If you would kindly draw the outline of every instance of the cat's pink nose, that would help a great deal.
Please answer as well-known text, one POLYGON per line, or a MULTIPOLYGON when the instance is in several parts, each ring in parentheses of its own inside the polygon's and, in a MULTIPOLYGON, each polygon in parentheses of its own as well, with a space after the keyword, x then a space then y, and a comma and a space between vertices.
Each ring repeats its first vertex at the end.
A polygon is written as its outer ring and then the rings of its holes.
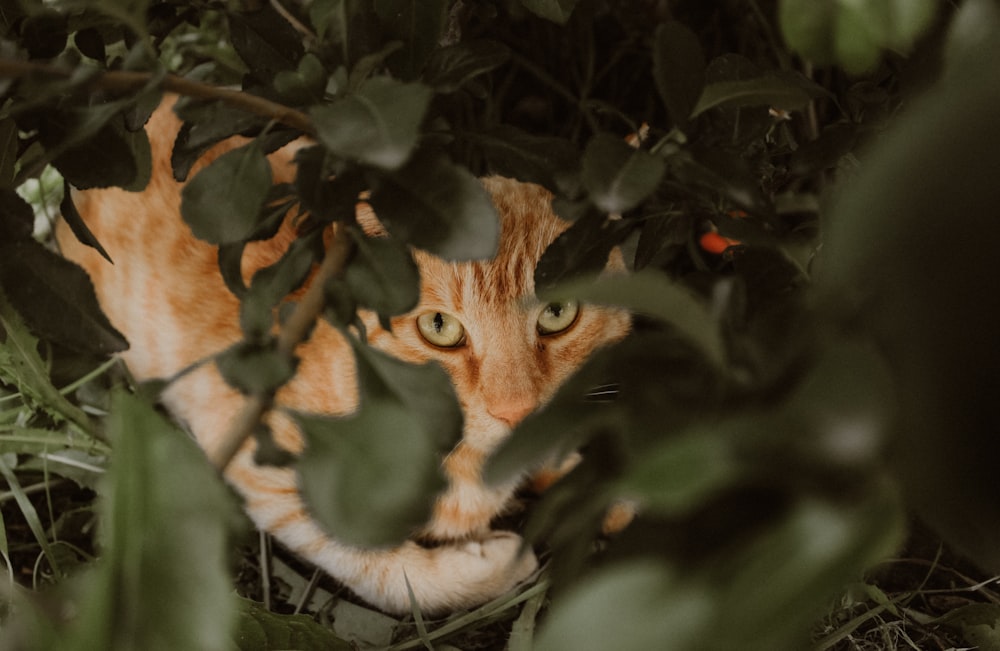
POLYGON ((488 405, 487 410, 494 417, 505 422, 508 426, 513 427, 516 425, 535 409, 537 402, 531 397, 516 398, 503 401, 488 405))

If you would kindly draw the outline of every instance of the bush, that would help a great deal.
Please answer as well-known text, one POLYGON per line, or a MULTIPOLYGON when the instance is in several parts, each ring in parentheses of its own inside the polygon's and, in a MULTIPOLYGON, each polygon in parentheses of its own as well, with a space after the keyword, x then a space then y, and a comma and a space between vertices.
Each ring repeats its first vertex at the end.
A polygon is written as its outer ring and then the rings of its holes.
MULTIPOLYGON (((431 628, 417 615, 408 649, 475 628, 478 644, 515 649, 801 649, 837 594, 902 545, 908 513, 916 513, 984 569, 999 568, 996 416, 987 392, 1000 365, 992 340, 1000 310, 990 285, 1000 132, 992 117, 1000 106, 995 68, 998 11, 986 0, 945 12, 935 2, 605 2, 590 0, 263 3, 252 7, 191 1, 49 4, 3 0, 0 15, 0 287, 0 470, 8 486, 0 523, 0 553, 11 573, 4 645, 10 648, 348 648, 312 620, 276 615, 233 599, 226 555, 232 506, 210 465, 152 409, 155 386, 131 393, 121 370, 103 361, 125 344, 99 311, 84 275, 33 236, 34 210, 14 191, 53 166, 69 186, 141 188, 149 176, 148 144, 140 127, 167 90, 186 97, 180 114, 196 127, 174 156, 183 167, 212 143, 240 132, 256 140, 191 177, 182 216, 200 236, 222 246, 221 271, 243 298, 247 344, 257 363, 235 371, 264 404, 286 378, 287 353, 263 340, 275 306, 302 281, 293 270, 318 261, 313 247, 293 247, 267 278, 244 287, 237 270, 243 245, 296 202, 320 225, 353 221, 352 200, 364 188, 396 240, 455 260, 483 257, 495 246, 484 196, 460 191, 488 171, 546 185, 572 227, 550 247, 534 273, 539 291, 630 307, 638 315, 635 335, 592 358, 547 405, 525 421, 491 461, 487 479, 497 481, 559 450, 585 449, 584 462, 531 507, 526 536, 552 553, 544 577, 523 592, 431 628), (262 153, 302 133, 316 137, 291 187, 269 187, 262 153), (639 520, 611 541, 599 535, 603 512, 621 498, 641 505, 639 520), (616 245, 626 251, 633 273, 624 278, 593 280, 616 245), (589 388, 612 380, 616 400, 579 405, 589 388), (56 587, 29 593, 13 578, 26 568, 34 583, 56 587), (77 503, 76 485, 97 491, 97 506, 77 503), (94 515, 100 522, 99 561, 90 532, 94 515), (483 632, 495 619, 508 622, 500 635, 483 632), (197 535, 170 522, 198 522, 197 535)), ((350 324, 357 304, 391 317, 416 291, 404 245, 358 249, 347 269, 378 269, 337 285, 335 318, 350 324)), ((402 371, 372 400, 412 406, 426 376, 402 371)), ((393 522, 328 506, 376 542, 400 535, 393 522)), ((336 446, 312 446, 300 468, 308 490, 311 468, 352 464, 336 446)), ((93 242, 65 193, 60 209, 81 240, 93 242)), ((369 612, 362 636, 402 630, 369 612)), ((855 629, 828 630, 817 644, 829 649, 855 629)), ((972 615, 953 618, 973 644, 972 615)), ((393 458, 390 439, 373 436, 385 458, 393 458)), ((996 623, 990 607, 974 616, 996 623)))

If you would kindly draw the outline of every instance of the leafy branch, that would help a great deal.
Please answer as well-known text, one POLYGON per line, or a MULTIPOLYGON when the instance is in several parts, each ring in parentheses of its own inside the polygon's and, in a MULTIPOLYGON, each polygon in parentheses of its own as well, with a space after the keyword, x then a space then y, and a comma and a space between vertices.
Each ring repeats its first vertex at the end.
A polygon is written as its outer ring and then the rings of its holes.
MULTIPOLYGON (((277 339, 277 352, 281 355, 291 358, 297 345, 306 339, 324 307, 324 289, 328 281, 342 274, 353 247, 351 238, 334 223, 332 242, 327 249, 323 260, 316 272, 310 285, 279 332, 277 339)), ((276 388, 251 394, 244 407, 234 420, 230 428, 218 446, 208 452, 208 456, 213 465, 221 471, 225 468, 245 441, 252 435, 254 429, 273 404, 276 388)))
MULTIPOLYGON (((275 120, 309 135, 316 135, 315 127, 308 115, 291 107, 239 90, 223 88, 172 74, 167 74, 157 83, 162 90, 194 98, 220 100, 232 106, 269 119, 275 120)), ((140 90, 155 80, 158 75, 152 72, 103 71, 86 78, 84 85, 90 88, 124 93, 140 90)), ((75 71, 54 65, 4 58, 0 58, 0 78, 18 79, 34 76, 40 76, 52 79, 70 80, 79 74, 75 71)))

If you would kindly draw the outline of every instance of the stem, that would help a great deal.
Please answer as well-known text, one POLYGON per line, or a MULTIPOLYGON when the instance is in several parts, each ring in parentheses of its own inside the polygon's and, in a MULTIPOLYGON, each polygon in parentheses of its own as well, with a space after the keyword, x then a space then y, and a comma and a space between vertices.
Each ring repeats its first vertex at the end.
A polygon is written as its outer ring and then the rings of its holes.
MULTIPOLYGON (((315 128, 308 114, 272 101, 238 90, 219 87, 168 73, 159 83, 162 90, 190 97, 219 100, 251 113, 278 121, 309 135, 315 135, 315 128)), ((95 75, 84 82, 89 87, 112 91, 125 92, 142 89, 154 79, 154 73, 123 71, 105 71, 95 75)), ((54 79, 69 80, 74 76, 74 71, 47 64, 0 58, 0 78, 21 78, 36 75, 54 79)))
MULTIPOLYGON (((351 238, 334 224, 332 241, 319 268, 313 277, 310 285, 279 332, 277 340, 277 349, 281 353, 291 357, 296 346, 307 338, 324 306, 324 286, 328 280, 342 273, 352 249, 351 238)), ((249 395, 243 408, 237 415, 219 445, 207 453, 213 465, 222 472, 251 434, 261 419, 273 405, 276 390, 249 395)))

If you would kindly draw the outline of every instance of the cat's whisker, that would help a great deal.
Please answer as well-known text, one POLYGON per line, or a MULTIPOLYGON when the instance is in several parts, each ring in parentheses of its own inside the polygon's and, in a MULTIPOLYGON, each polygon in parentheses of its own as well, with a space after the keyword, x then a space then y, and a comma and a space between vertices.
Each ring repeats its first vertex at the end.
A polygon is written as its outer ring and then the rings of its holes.
POLYGON ((596 386, 585 394, 584 399, 589 402, 611 402, 617 399, 619 392, 619 385, 615 382, 596 386))

